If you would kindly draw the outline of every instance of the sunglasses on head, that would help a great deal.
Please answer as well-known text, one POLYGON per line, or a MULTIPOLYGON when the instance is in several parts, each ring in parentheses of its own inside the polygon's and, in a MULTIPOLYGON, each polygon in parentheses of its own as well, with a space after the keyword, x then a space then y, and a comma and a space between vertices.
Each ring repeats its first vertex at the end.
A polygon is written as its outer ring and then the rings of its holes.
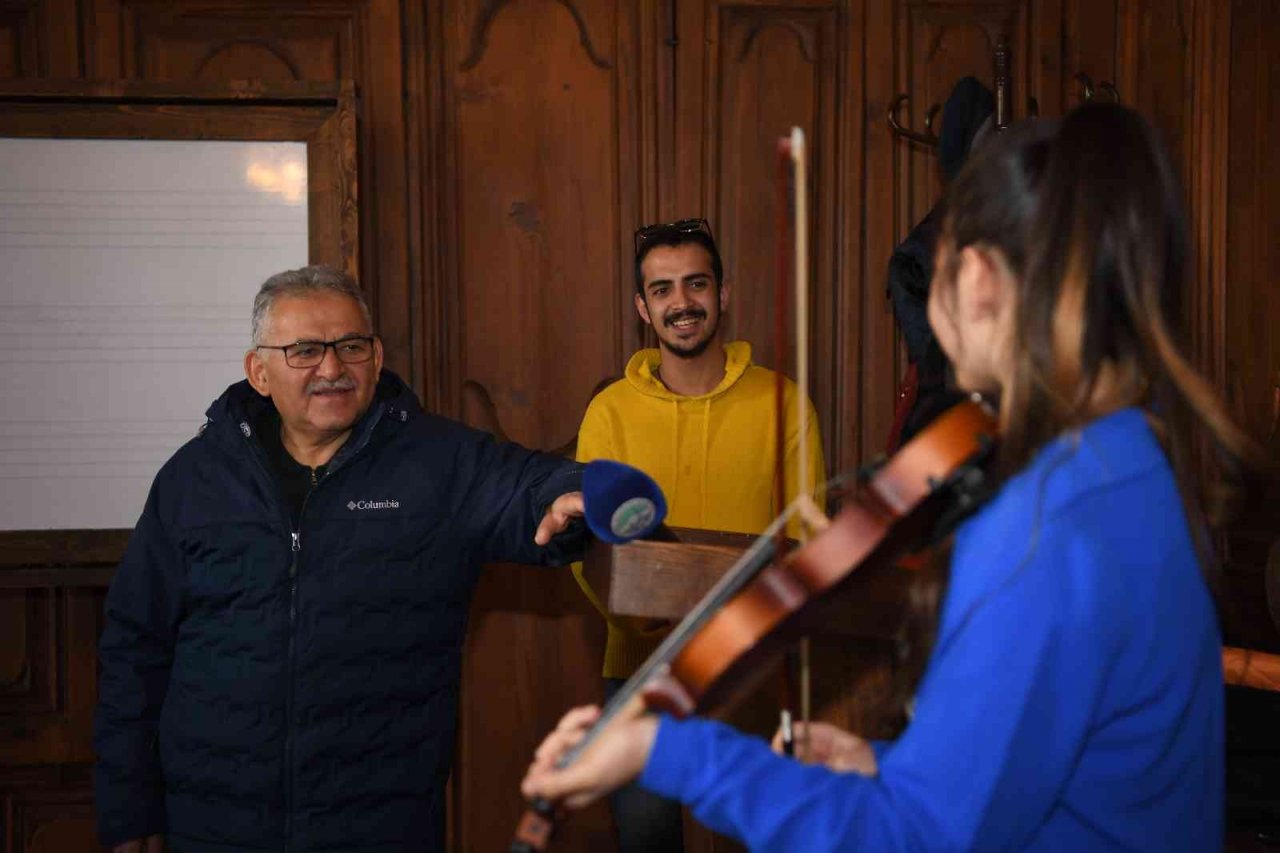
POLYGON ((688 218, 666 223, 653 224, 644 226, 635 231, 635 248, 637 255, 644 246, 658 238, 667 237, 677 237, 684 234, 703 233, 714 242, 714 236, 706 219, 702 218, 688 218))

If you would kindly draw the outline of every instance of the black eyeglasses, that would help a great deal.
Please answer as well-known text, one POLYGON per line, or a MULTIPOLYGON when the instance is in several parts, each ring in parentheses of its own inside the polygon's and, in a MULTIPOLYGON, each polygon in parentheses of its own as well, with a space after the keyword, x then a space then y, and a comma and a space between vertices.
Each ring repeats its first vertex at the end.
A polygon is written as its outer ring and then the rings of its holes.
POLYGON ((373 356, 375 336, 349 336, 332 341, 299 341, 284 346, 258 345, 254 349, 270 349, 283 351, 287 365, 296 368, 305 368, 317 366, 324 360, 326 350, 332 347, 337 358, 344 364, 354 364, 366 362, 373 356))
POLYGON ((643 247, 660 237, 677 237, 684 234, 703 233, 714 242, 714 236, 707 220, 703 218, 688 218, 672 222, 647 225, 636 230, 634 235, 635 243, 635 250, 638 256, 643 247))

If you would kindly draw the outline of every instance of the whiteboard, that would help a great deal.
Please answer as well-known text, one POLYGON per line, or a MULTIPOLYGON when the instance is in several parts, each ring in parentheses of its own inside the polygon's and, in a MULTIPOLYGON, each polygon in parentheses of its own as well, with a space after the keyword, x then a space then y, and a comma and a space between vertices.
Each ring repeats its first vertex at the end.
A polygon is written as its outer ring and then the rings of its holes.
POLYGON ((130 528, 137 521, 154 475, 176 449, 196 434, 209 403, 243 375, 242 358, 249 345, 252 300, 264 278, 308 263, 306 143, 295 142, 27 139, 0 139, 0 428, 0 530, 130 528))

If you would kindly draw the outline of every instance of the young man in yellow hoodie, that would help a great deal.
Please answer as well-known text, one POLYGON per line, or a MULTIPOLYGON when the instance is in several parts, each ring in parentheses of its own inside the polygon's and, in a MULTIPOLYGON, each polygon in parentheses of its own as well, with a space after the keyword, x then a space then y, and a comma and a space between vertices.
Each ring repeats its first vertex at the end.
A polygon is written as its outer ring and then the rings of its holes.
MULTIPOLYGON (((636 311, 655 332, 659 348, 639 350, 629 361, 623 378, 600 392, 589 405, 579 431, 577 460, 614 459, 636 467, 653 477, 666 495, 669 525, 758 534, 785 508, 777 505, 774 480, 776 452, 775 372, 752 364, 749 342, 722 342, 721 320, 730 302, 719 253, 706 220, 693 219, 641 228, 636 234, 636 311)), ((622 853, 682 851, 680 806, 630 785, 610 796, 622 853)), ((666 629, 646 630, 641 621, 605 613, 576 563, 574 573, 583 590, 609 623, 604 669, 607 700, 638 667, 661 641, 666 629)), ((826 477, 814 406, 807 400, 807 458, 799 458, 795 384, 784 381, 786 500, 792 500, 799 468, 803 465, 816 488, 826 477)))

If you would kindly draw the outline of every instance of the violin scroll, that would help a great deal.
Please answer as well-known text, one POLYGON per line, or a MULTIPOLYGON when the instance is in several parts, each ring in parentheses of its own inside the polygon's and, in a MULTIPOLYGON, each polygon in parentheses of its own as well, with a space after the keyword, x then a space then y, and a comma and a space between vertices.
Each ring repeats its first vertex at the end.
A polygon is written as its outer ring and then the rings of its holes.
POLYGON ((508 853, 539 853, 546 850, 555 828, 555 808, 549 801, 539 798, 529 803, 517 826, 514 839, 508 849, 508 853))

